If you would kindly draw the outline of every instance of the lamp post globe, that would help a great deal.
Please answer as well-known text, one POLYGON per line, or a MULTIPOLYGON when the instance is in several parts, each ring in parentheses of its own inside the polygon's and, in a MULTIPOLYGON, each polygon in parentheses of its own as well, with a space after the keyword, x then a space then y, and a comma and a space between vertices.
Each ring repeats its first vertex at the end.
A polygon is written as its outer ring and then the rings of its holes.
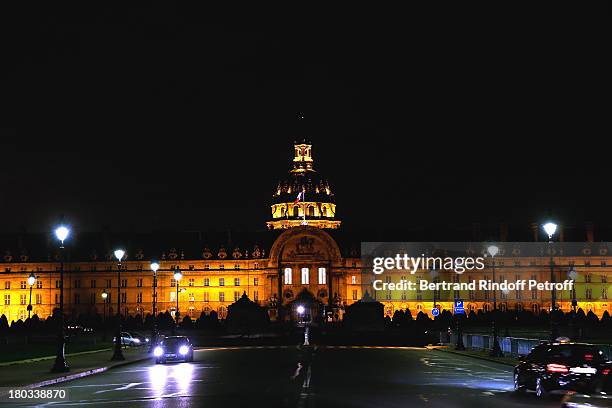
POLYGON ((487 252, 491 257, 495 257, 499 252, 499 247, 493 244, 487 247, 487 252))
POLYGON ((550 241, 556 232, 557 228, 557 224, 556 224, 552 222, 548 222, 543 225, 543 228, 549 239, 550 241))
POLYGON ((125 254, 125 251, 121 249, 118 249, 114 251, 114 255, 118 261, 119 263, 122 260, 125 254))
POLYGON ((57 227, 54 232, 56 237, 60 242, 61 243, 61 247, 63 247, 64 242, 70 234, 70 232, 69 228, 63 225, 62 225, 58 227, 57 227))
POLYGON ((33 273, 31 273, 28 278, 28 284, 29 286, 33 286, 36 282, 37 278, 36 277, 33 273))

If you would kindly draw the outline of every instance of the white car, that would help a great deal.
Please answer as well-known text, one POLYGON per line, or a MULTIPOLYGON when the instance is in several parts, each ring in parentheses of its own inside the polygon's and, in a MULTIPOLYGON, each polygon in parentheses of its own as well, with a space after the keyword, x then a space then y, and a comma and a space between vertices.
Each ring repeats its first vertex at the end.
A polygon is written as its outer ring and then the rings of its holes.
MULTIPOLYGON (((142 344, 141 340, 137 338, 132 336, 131 334, 126 332, 122 332, 121 335, 121 344, 125 346, 138 346, 142 345, 142 344)), ((115 342, 117 337, 113 337, 113 342, 115 342)))

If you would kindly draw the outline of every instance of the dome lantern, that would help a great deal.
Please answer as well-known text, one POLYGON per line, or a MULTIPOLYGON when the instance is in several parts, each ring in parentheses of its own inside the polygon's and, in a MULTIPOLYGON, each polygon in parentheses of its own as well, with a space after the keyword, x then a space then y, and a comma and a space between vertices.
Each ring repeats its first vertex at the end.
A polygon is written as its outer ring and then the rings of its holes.
POLYGON ((328 181, 321 177, 319 173, 314 170, 312 154, 312 144, 304 140, 294 143, 294 150, 293 167, 286 178, 279 182, 274 192, 271 208, 272 212, 272 220, 267 222, 268 229, 283 229, 305 225, 322 228, 337 229, 342 221, 336 220, 336 207, 334 195, 328 181))

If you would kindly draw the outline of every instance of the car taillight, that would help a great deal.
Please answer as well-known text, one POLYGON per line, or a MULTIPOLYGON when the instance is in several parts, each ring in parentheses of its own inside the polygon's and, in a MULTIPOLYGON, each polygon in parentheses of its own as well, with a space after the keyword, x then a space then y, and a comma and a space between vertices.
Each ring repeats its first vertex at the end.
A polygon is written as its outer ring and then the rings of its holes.
POLYGON ((611 370, 608 368, 606 368, 602 370, 602 374, 604 375, 608 375, 609 374, 611 370))
POLYGON ((568 373, 569 371, 568 367, 562 364, 558 364, 552 363, 551 364, 547 364, 547 372, 556 373, 568 373))
POLYGON ((593 355, 591 354, 585 354, 584 356, 584 360, 587 361, 592 361, 593 359, 593 355))

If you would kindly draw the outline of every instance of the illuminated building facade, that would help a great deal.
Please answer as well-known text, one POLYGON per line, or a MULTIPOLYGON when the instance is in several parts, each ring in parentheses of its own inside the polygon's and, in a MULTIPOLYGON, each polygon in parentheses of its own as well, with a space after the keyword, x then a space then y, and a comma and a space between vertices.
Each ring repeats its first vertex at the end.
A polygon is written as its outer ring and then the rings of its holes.
MULTIPOLYGON (((385 306, 385 313, 391 315, 398 309, 409 309, 414 315, 420 311, 430 314, 434 304, 433 291, 373 292, 370 285, 371 273, 362 272, 358 243, 346 244, 337 230, 341 223, 336 214, 335 199, 329 183, 314 170, 311 143, 295 143, 293 166, 287 178, 278 183, 271 202, 272 216, 265 235, 244 240, 239 244, 230 239, 213 241, 196 234, 178 242, 169 234, 157 238, 141 237, 121 238, 121 242, 127 242, 120 283, 121 313, 125 315, 146 315, 152 312, 153 274, 149 267, 151 259, 161 263, 157 276, 157 310, 175 313, 177 290, 173 275, 177 267, 183 272, 178 295, 180 315, 195 318, 215 310, 221 319, 226 316, 227 307, 246 293, 249 298, 268 308, 272 319, 278 318, 281 307, 287 305, 285 317, 293 315, 298 304, 310 303, 312 313, 318 313, 332 319, 341 319, 344 307, 361 299, 366 290, 385 306), (157 248, 147 248, 145 241, 156 241, 157 248)), ((38 278, 32 289, 32 313, 46 319, 59 304, 59 260, 56 243, 49 237, 42 237, 36 244, 10 237, 0 244, 4 254, 0 261, 0 314, 6 315, 9 321, 26 318, 30 289, 27 277, 32 273, 38 278)), ((83 237, 67 247, 68 260, 65 264, 64 299, 66 312, 71 315, 94 313, 111 315, 117 312, 117 264, 112 255, 112 238, 88 242, 83 237), (108 292, 106 304, 101 295, 108 292)), ((612 289, 609 277, 612 258, 605 249, 591 239, 584 245, 590 252, 583 257, 557 257, 559 277, 563 280, 567 265, 573 265, 578 274, 576 293, 579 308, 601 315, 612 310, 607 296, 612 289)), ((497 279, 529 279, 533 276, 546 276, 549 265, 540 258, 516 260, 500 256, 497 279)), ((524 309, 536 311, 550 307, 550 292, 516 292, 496 294, 499 309, 524 309)), ((492 310, 492 293, 438 293, 436 305, 452 311, 452 298, 463 298, 467 310, 492 310)), ((390 281, 428 279, 428 271, 419 271, 413 275, 396 272, 384 277, 390 281)), ((569 312, 573 293, 557 292, 559 307, 569 312)), ((486 270, 477 274, 465 274, 459 279, 491 279, 490 272, 486 270)), ((454 280, 455 276, 449 275, 438 279, 454 280)))

